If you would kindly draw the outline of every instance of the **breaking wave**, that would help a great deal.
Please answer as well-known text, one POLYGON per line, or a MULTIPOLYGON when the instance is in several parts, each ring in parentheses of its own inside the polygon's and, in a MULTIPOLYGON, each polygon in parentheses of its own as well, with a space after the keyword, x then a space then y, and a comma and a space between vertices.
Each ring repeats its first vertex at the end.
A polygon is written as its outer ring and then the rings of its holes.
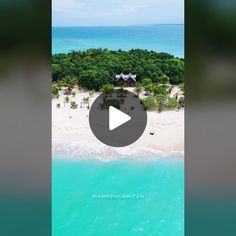
POLYGON ((80 160, 98 160, 106 162, 109 161, 131 159, 129 160, 151 161, 155 161, 164 158, 170 158, 174 159, 178 158, 184 158, 184 152, 165 152, 145 147, 138 147, 134 148, 128 147, 123 147, 119 148, 106 146, 107 145, 87 142, 65 142, 55 141, 52 143, 52 147, 53 155, 53 159, 57 159, 80 160))

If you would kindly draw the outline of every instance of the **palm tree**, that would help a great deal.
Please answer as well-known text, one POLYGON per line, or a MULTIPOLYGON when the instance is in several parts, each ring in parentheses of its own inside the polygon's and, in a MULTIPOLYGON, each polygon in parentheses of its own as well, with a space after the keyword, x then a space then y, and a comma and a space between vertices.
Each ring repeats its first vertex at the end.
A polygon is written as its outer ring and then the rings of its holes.
POLYGON ((89 96, 92 97, 94 95, 95 91, 94 89, 93 89, 89 91, 89 96))
POLYGON ((135 92, 138 97, 139 95, 142 91, 142 86, 140 84, 136 84, 136 85, 134 89, 135 92))
POLYGON ((114 85, 110 84, 106 84, 102 86, 104 87, 101 88, 101 93, 102 91, 105 95, 106 98, 109 94, 110 96, 114 90, 114 85))
POLYGON ((84 103, 88 103, 90 98, 88 97, 84 97, 83 100, 84 103))
POLYGON ((67 103, 68 103, 70 99, 69 98, 67 95, 64 100, 66 104, 67 103))
POLYGON ((119 90, 119 97, 121 97, 121 98, 125 96, 126 92, 126 89, 125 91, 124 86, 121 86, 119 90))
POLYGON ((77 78, 73 76, 69 75, 68 75, 66 76, 61 80, 57 83, 59 83, 61 87, 67 87, 69 89, 75 88, 73 87, 77 85, 77 78))
POLYGON ((90 106, 89 103, 90 97, 84 97, 83 100, 84 103, 87 104, 87 105, 88 110, 90 106))
POLYGON ((71 108, 73 109, 77 109, 78 105, 75 101, 71 101, 70 105, 71 103, 71 108))
POLYGON ((144 89, 146 93, 146 95, 150 95, 150 94, 153 90, 153 84, 148 84, 144 86, 144 89))

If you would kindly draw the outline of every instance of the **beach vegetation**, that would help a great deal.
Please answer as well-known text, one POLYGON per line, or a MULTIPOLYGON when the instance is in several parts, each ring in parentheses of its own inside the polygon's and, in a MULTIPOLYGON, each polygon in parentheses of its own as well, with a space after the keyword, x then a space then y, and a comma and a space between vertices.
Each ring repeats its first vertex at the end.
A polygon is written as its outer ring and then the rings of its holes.
POLYGON ((53 84, 51 90, 53 96, 58 97, 59 95, 59 89, 57 85, 53 84))
POLYGON ((156 97, 157 104, 160 105, 164 106, 165 108, 168 104, 168 96, 164 94, 158 94, 156 97))
MULTIPOLYGON (((118 99, 113 99, 112 94, 116 85, 116 75, 122 73, 127 74, 131 73, 136 75, 136 81, 134 89, 134 93, 138 96, 145 90, 146 98, 140 101, 146 109, 161 111, 171 109, 178 109, 184 106, 184 97, 179 97, 179 92, 173 97, 169 97, 174 86, 178 86, 180 90, 184 93, 184 59, 175 57, 167 53, 159 53, 152 51, 137 49, 126 51, 121 50, 113 51, 106 49, 88 49, 90 50, 66 53, 52 55, 52 80, 53 78, 52 93, 55 96, 59 96, 61 89, 66 96, 65 103, 69 103, 69 95, 75 97, 76 93, 72 90, 76 87, 80 90, 88 92, 89 96, 83 98, 80 104, 80 108, 84 103, 89 110, 90 105, 89 100, 97 90, 105 94, 101 108, 106 108, 109 104, 119 108, 123 101, 126 93, 124 86, 121 86, 116 92, 118 99)), ((75 103, 71 102, 70 104, 74 107, 75 103)))
POLYGON ((60 88, 65 87, 63 88, 67 88, 71 90, 77 85, 77 78, 75 76, 69 75, 65 75, 64 77, 56 81, 57 86, 60 88))
POLYGON ((182 83, 179 85, 179 89, 184 93, 184 83, 182 83))
POLYGON ((148 95, 153 91, 153 86, 155 86, 151 83, 148 83, 150 84, 147 84, 144 86, 144 90, 147 96, 148 95))
POLYGON ((68 96, 67 95, 64 99, 64 101, 65 103, 69 103, 70 100, 68 96))
POLYGON ((71 75, 68 75, 64 77, 63 80, 65 84, 65 87, 67 87, 71 89, 75 87, 77 84, 77 78, 76 77, 71 75))
POLYGON ((85 104, 89 103, 90 98, 88 97, 83 97, 83 101, 85 104))
POLYGON ((96 92, 93 88, 92 90, 89 90, 89 96, 92 97, 95 93, 96 92))
POLYGON ((139 95, 142 91, 142 87, 140 83, 137 83, 134 89, 134 93, 135 92, 138 97, 139 95))
POLYGON ((156 109, 157 107, 157 102, 155 97, 153 96, 151 96, 145 99, 143 99, 143 104, 146 110, 147 109, 156 109))
POLYGON ((161 104, 158 104, 158 112, 161 112, 165 110, 165 106, 161 104))
POLYGON ((77 109, 78 108, 78 104, 74 101, 70 101, 72 102, 70 104, 72 109, 77 109))
POLYGON ((152 92, 153 96, 156 96, 158 93, 158 86, 154 84, 153 84, 152 88, 152 92))
POLYGON ((158 85, 157 88, 157 94, 167 95, 168 93, 168 86, 165 84, 160 84, 162 85, 158 85))
POLYGON ((184 81, 184 59, 175 57, 167 53, 159 53, 157 52, 139 49, 133 49, 129 51, 118 50, 116 51, 104 49, 88 49, 90 50, 56 54, 52 55, 52 79, 57 82, 60 86, 65 87, 71 86, 74 87, 77 83, 81 86, 88 89, 94 89, 98 91, 106 84, 116 84, 115 77, 116 74, 124 73, 125 74, 132 73, 137 75, 137 81, 141 83, 144 88, 149 83, 157 84, 166 83, 168 80, 170 84, 175 85, 182 84, 184 81))
POLYGON ((84 97, 83 99, 83 103, 87 104, 87 109, 91 108, 90 107, 90 102, 89 104, 90 100, 90 97, 88 96, 89 97, 84 97))
MULTIPOLYGON (((90 97, 88 96, 89 97, 84 97, 83 99, 83 103, 88 105, 86 106, 88 110, 90 107, 90 102, 89 104, 90 100, 90 97)), ((82 104, 81 105, 82 107, 82 104)))
POLYGON ((79 91, 83 91, 83 87, 81 85, 77 84, 77 88, 79 91))
POLYGON ((167 93, 170 94, 171 94, 172 90, 173 90, 173 86, 169 86, 168 90, 167 88, 167 93))
POLYGON ((183 96, 181 98, 180 96, 178 103, 179 101, 180 107, 184 107, 185 105, 185 100, 183 96))
POLYGON ((143 78, 142 85, 144 87, 145 87, 153 83, 151 79, 149 78, 145 78, 144 80, 143 78))
POLYGON ((176 99, 174 98, 169 97, 168 100, 168 108, 171 109, 179 109, 180 107, 180 105, 176 99))
POLYGON ((100 91, 104 93, 106 97, 109 95, 111 95, 114 90, 114 85, 112 84, 107 84, 103 85, 100 91))
POLYGON ((118 97, 124 98, 126 94, 127 91, 124 89, 124 86, 121 86, 118 91, 118 97))

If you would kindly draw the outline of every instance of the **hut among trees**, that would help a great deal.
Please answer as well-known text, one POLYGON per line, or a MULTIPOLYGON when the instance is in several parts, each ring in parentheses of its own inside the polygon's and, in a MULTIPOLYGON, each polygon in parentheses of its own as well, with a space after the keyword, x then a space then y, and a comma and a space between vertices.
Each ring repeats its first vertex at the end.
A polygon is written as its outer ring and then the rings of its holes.
POLYGON ((122 73, 118 75, 116 75, 116 82, 118 86, 133 87, 134 87, 136 82, 136 77, 138 76, 131 74, 133 73, 128 73, 130 74, 126 75, 122 73))

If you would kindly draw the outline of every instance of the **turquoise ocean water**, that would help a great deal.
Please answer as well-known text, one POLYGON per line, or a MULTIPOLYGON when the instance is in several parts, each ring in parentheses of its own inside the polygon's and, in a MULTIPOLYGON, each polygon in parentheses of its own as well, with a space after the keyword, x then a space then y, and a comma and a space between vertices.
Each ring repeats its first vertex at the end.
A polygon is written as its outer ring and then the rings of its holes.
POLYGON ((155 161, 142 162, 133 160, 121 161, 113 161, 106 163, 99 161, 87 161, 53 160, 53 236, 134 236, 138 235, 147 236, 184 236, 184 169, 183 158, 180 159, 162 159, 155 161))
POLYGON ((147 26, 131 26, 109 27, 53 27, 52 32, 52 53, 64 53, 73 50, 85 50, 91 48, 107 48, 112 50, 116 50, 120 49, 127 50, 134 48, 146 49, 161 52, 167 52, 179 57, 184 57, 184 25, 151 25, 147 26))

